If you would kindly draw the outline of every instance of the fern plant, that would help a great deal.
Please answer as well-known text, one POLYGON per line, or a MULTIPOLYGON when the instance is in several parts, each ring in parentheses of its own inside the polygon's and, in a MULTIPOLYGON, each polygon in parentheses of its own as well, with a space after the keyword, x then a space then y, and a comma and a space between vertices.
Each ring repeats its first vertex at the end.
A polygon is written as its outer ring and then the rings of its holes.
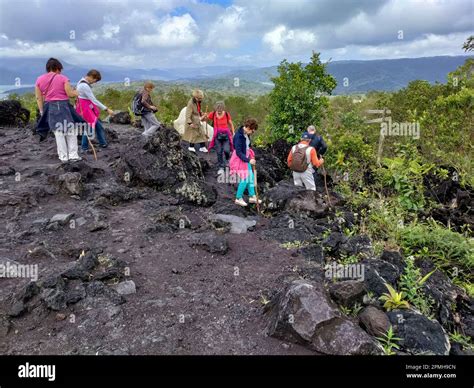
POLYGON ((399 286, 401 291, 404 292, 408 301, 425 315, 430 316, 432 315, 432 308, 433 302, 432 298, 427 297, 423 291, 423 285, 436 270, 436 269, 432 271, 423 277, 421 276, 420 269, 415 266, 413 257, 409 256, 406 260, 406 265, 403 273, 400 278, 399 286))
POLYGON ((470 351, 474 350, 474 345, 471 341, 470 337, 467 336, 462 334, 457 331, 453 331, 455 332, 449 334, 449 339, 453 342, 459 343, 463 349, 472 350, 470 351))
POLYGON ((399 346, 396 342, 400 341, 402 339, 400 338, 395 336, 392 326, 390 326, 386 333, 381 336, 383 337, 376 337, 376 339, 381 343, 385 355, 393 355, 396 353, 392 350, 395 349, 399 350, 399 346))
POLYGON ((382 295, 379 299, 384 302, 384 308, 389 311, 396 309, 410 308, 409 302, 404 299, 405 295, 404 292, 397 292, 390 284, 386 283, 384 284, 389 292, 382 295))

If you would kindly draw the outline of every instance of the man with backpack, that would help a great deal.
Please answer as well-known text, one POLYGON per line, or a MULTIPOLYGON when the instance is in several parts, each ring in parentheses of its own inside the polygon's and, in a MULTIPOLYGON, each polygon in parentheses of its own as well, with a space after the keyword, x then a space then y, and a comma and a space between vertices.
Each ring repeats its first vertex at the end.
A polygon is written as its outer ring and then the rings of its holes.
POLYGON ((315 170, 314 167, 320 167, 324 162, 324 158, 319 158, 316 149, 310 145, 311 138, 309 132, 303 132, 300 143, 292 147, 288 155, 287 162, 288 166, 293 172, 294 185, 299 186, 303 186, 308 190, 316 190, 315 182, 313 174, 315 170))
POLYGON ((311 125, 306 129, 309 134, 311 138, 309 145, 315 148, 319 157, 323 156, 326 153, 327 149, 327 145, 321 135, 317 134, 315 126, 311 125))
POLYGON ((157 111, 156 107, 153 103, 151 99, 151 93, 155 87, 152 82, 147 81, 144 85, 144 89, 141 91, 136 93, 133 99, 132 104, 132 110, 134 114, 141 117, 141 122, 144 127, 144 131, 141 135, 148 136, 152 135, 160 126, 161 124, 157 119, 155 115, 157 111))

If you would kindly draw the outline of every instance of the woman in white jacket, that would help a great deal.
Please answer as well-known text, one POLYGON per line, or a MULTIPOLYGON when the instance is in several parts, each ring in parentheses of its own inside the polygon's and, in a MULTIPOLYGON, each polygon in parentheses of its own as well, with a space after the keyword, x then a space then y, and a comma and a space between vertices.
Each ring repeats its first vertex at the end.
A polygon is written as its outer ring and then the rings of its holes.
POLYGON ((104 129, 99 119, 100 110, 106 110, 111 115, 113 115, 113 110, 107 107, 96 98, 92 90, 91 85, 101 80, 101 75, 99 71, 93 69, 88 72, 86 76, 79 81, 76 88, 79 94, 77 103, 76 110, 87 122, 92 129, 88 135, 84 133, 82 137, 82 152, 88 152, 88 140, 86 136, 93 137, 95 132, 96 138, 101 148, 106 148, 107 144, 104 129))

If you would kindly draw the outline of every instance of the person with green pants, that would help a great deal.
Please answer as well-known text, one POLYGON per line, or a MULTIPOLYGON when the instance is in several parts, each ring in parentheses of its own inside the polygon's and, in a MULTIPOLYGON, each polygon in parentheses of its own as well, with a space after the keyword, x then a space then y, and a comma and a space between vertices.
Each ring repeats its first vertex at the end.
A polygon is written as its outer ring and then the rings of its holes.
MULTIPOLYGON (((258 127, 256 120, 250 118, 245 121, 244 125, 239 128, 236 132, 233 139, 234 149, 230 162, 230 173, 235 174, 240 178, 235 201, 237 205, 245 207, 247 204, 242 197, 247 189, 249 198, 249 203, 257 203, 254 181, 254 176, 252 168, 256 163, 254 151, 251 148, 250 135, 256 131, 258 127)), ((258 204, 263 201, 258 200, 258 204)))

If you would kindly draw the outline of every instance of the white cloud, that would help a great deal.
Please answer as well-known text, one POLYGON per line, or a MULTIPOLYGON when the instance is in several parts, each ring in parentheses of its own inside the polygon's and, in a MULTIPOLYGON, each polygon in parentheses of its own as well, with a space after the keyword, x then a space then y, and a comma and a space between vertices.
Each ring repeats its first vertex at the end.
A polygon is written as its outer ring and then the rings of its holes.
POLYGON ((199 41, 198 30, 198 26, 190 14, 185 14, 181 16, 168 16, 163 20, 157 24, 155 33, 138 35, 136 37, 136 44, 140 47, 144 48, 149 47, 176 48, 189 47, 195 44, 199 41))
POLYGON ((361 58, 370 59, 395 58, 409 57, 426 56, 451 55, 458 55, 462 54, 461 47, 466 37, 464 33, 459 33, 455 34, 442 35, 430 34, 426 34, 422 37, 412 41, 404 43, 403 41, 374 46, 369 45, 363 46, 356 46, 355 48, 361 58))
POLYGON ((230 49, 238 46, 240 42, 239 36, 240 38, 239 30, 244 31, 245 27, 244 18, 246 11, 244 7, 234 6, 227 7, 222 14, 218 16, 216 20, 210 26, 207 38, 205 42, 205 46, 216 47, 224 49, 230 49))
POLYGON ((284 52, 298 50, 305 50, 315 45, 317 40, 315 34, 309 30, 293 29, 288 29, 285 25, 280 25, 263 35, 263 42, 268 45, 269 45, 272 51, 277 54, 283 54, 284 52))
POLYGON ((108 64, 112 63, 116 65, 125 67, 132 66, 134 67, 144 58, 140 55, 126 55, 121 52, 117 52, 106 50, 80 50, 71 42, 67 41, 57 42, 33 43, 19 40, 15 40, 11 46, 5 47, 0 47, 0 56, 5 57, 44 58, 51 57, 56 57, 78 65, 103 64, 108 64))
MULTIPOLYGON (((0 0, 0 55, 15 57, 43 57, 56 56, 67 62, 78 64, 111 64, 148 68, 162 66, 168 67, 181 66, 184 61, 197 63, 274 65, 285 58, 291 61, 306 61, 313 50, 321 52, 322 58, 343 59, 364 59, 429 56, 434 55, 463 55, 462 44, 468 36, 474 33, 472 0, 356 0, 232 0, 228 7, 202 0, 96 0, 93 7, 83 7, 77 13, 77 1, 65 1, 59 8, 56 0, 37 0, 37 6, 23 7, 24 0, 15 3, 7 0, 0 0), (70 29, 76 31, 76 40, 69 40, 70 29), (403 30, 404 40, 397 40, 398 30, 403 30), (55 27, 44 29, 45 24, 55 27)), ((82 4, 90 0, 78 0, 82 4)))
POLYGON ((115 24, 110 22, 105 23, 99 30, 93 30, 89 31, 84 34, 84 38, 87 40, 91 40, 95 41, 100 40, 113 40, 118 43, 120 42, 118 35, 120 32, 120 25, 115 24))
POLYGON ((214 63, 217 57, 217 56, 214 52, 211 52, 207 53, 195 53, 190 55, 186 57, 186 59, 200 65, 205 65, 209 64, 214 63))

